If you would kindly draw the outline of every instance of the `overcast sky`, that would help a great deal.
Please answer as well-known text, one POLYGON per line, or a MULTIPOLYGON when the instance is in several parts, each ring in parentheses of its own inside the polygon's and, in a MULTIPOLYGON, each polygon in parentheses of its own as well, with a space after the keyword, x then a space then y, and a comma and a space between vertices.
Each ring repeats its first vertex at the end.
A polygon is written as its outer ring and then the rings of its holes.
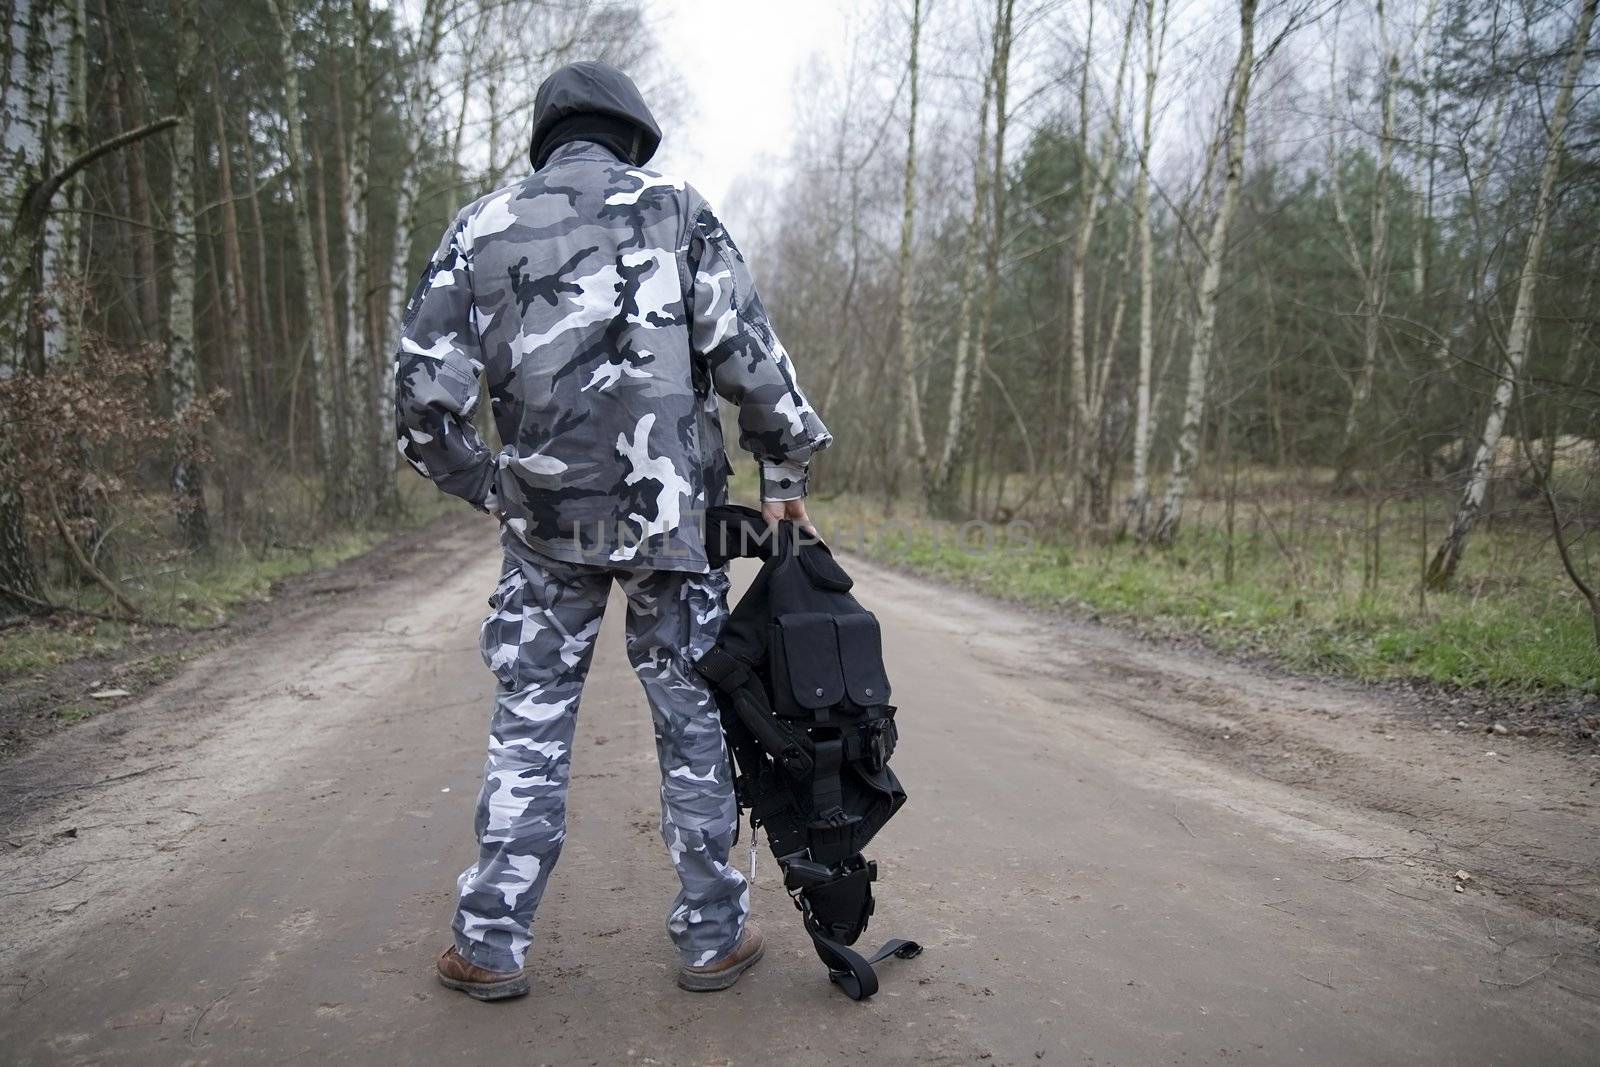
POLYGON ((763 158, 785 155, 794 125, 792 105, 796 73, 812 53, 836 54, 843 47, 849 0, 649 0, 648 11, 658 39, 663 65, 680 78, 688 99, 682 118, 664 131, 663 148, 651 165, 692 182, 715 207, 728 202, 733 180, 763 158))

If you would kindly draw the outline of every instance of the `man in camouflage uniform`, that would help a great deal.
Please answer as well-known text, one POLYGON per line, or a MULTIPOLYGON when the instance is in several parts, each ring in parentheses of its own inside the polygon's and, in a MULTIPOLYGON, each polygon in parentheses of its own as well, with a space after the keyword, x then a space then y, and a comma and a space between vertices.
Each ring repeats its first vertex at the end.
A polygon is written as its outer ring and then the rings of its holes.
POLYGON ((803 520, 807 462, 831 437, 798 388, 787 354, 773 333, 742 256, 706 202, 686 183, 645 168, 661 134, 632 81, 605 63, 577 63, 553 74, 538 90, 530 175, 465 207, 448 230, 408 305, 395 367, 399 446, 409 463, 444 489, 499 519, 506 560, 479 643, 498 684, 484 784, 476 812, 478 860, 461 875, 452 946, 437 963, 441 982, 484 1000, 526 993, 524 965, 533 916, 561 848, 575 715, 611 584, 620 583, 628 599, 627 651, 651 704, 662 777, 662 833, 682 884, 666 925, 682 957, 679 984, 692 989, 726 988, 761 955, 761 936, 746 924, 749 888, 728 857, 738 815, 715 703, 691 662, 715 641, 725 612, 726 575, 706 562, 704 512, 725 500, 727 473, 717 397, 738 407, 739 442, 759 460, 765 514, 803 520), (485 375, 501 449, 492 451, 472 425, 485 375))

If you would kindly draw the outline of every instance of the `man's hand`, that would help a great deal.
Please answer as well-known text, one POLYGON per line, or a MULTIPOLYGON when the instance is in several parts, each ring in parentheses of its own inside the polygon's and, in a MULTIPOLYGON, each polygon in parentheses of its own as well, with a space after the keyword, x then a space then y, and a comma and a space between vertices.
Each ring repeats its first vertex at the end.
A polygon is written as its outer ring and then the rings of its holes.
POLYGON ((785 520, 791 521, 813 537, 820 537, 806 512, 805 502, 802 498, 784 501, 764 501, 761 509, 764 520, 770 526, 785 520))

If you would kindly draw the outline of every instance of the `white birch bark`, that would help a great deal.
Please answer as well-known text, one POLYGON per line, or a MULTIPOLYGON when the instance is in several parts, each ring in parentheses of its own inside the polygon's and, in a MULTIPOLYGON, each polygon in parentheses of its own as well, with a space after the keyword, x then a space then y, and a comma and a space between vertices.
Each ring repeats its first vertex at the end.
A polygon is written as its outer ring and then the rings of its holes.
POLYGON ((984 277, 974 344, 970 395, 965 403, 970 416, 963 419, 962 432, 957 438, 957 449, 951 468, 958 467, 976 434, 989 348, 990 334, 998 287, 1000 251, 1004 240, 1006 205, 1005 142, 1008 123, 1007 101, 1011 50, 1013 39, 1014 0, 996 0, 995 36, 993 60, 995 128, 989 185, 991 203, 989 237, 985 252, 984 277))
POLYGON ((903 172, 903 199, 900 232, 898 305, 900 373, 901 377, 900 416, 897 424, 894 468, 916 476, 923 471, 926 457, 926 445, 915 384, 916 340, 914 313, 915 262, 914 247, 916 156, 916 131, 918 100, 918 64, 922 22, 922 0, 913 0, 910 26, 909 87, 909 106, 906 150, 903 172))
POLYGON ((418 35, 413 47, 401 123, 404 140, 404 152, 397 184, 396 232, 381 298, 381 331, 376 344, 379 371, 372 398, 379 448, 380 466, 377 492, 382 501, 392 492, 398 455, 395 445, 394 381, 392 351, 409 290, 407 283, 408 263, 417 232, 416 208, 422 146, 427 123, 437 104, 436 69, 448 0, 425 0, 418 35))
MULTIPOLYGON (((0 107, 0 194, 7 209, 4 227, 10 231, 17 220, 9 216, 20 209, 23 191, 40 176, 47 125, 36 89, 43 83, 47 67, 43 19, 48 11, 48 0, 11 0, 5 29, 6 61, 0 107)), ((0 608, 7 614, 29 612, 36 607, 29 599, 41 597, 42 589, 28 536, 24 500, 18 487, 8 480, 0 482, 0 586, 0 608)), ((0 319, 0 377, 24 373, 29 362, 26 351, 29 295, 18 290, 31 286, 28 250, 9 246, 0 255, 0 292, 5 310, 0 319)))
MULTIPOLYGON (((81 283, 78 274, 84 176, 81 171, 65 185, 45 222, 38 311, 42 365, 48 366, 76 351, 81 322, 82 299, 67 291, 81 283)), ((49 5, 48 37, 49 59, 47 167, 55 171, 86 148, 86 60, 84 0, 57 0, 49 5)))
POLYGON ((1113 111, 1092 155, 1089 144, 1089 72, 1092 56, 1093 6, 1090 7, 1089 33, 1084 46, 1084 75, 1080 89, 1080 159, 1091 172, 1082 176, 1083 195, 1074 242, 1069 283, 1070 325, 1070 366, 1073 377, 1075 426, 1073 437, 1073 512, 1081 522, 1085 509, 1102 491, 1095 453, 1104 406, 1105 385, 1109 378, 1109 360, 1089 359, 1086 340, 1086 262, 1096 228, 1102 195, 1106 195, 1117 156, 1113 149, 1121 130, 1122 86, 1129 58, 1136 4, 1130 3, 1112 95, 1113 111))
POLYGON ((1445 537, 1430 562, 1425 580, 1436 589, 1452 581, 1481 513, 1494 461, 1525 359, 1533 316, 1535 292, 1544 243, 1547 237, 1555 186, 1564 150, 1566 131, 1572 109, 1575 85, 1583 65, 1585 51, 1596 12, 1597 0, 1583 0, 1554 108, 1551 113, 1546 152, 1532 214, 1531 227, 1519 281, 1516 300, 1504 348, 1505 361, 1498 378, 1463 492, 1445 537))
MULTIPOLYGON (((349 405, 349 440, 353 461, 346 464, 344 497, 350 517, 363 518, 370 510, 376 484, 371 467, 375 454, 375 405, 366 399, 374 394, 373 360, 367 331, 369 285, 366 250, 370 211, 370 165, 373 112, 369 41, 373 25, 369 0, 353 0, 352 116, 345 209, 345 377, 352 400, 349 405)), ((388 441, 382 441, 382 453, 395 452, 388 441)))
POLYGON ((966 413, 974 306, 976 296, 978 267, 982 258, 981 249, 989 170, 988 149, 990 112, 995 80, 992 61, 985 72, 981 97, 978 135, 973 164, 973 196, 966 234, 950 398, 940 459, 931 482, 929 496, 940 509, 948 506, 966 413))
MULTIPOLYGON (((1141 540, 1147 535, 1150 490, 1149 483, 1149 460, 1152 431, 1151 406, 1153 363, 1153 238, 1150 217, 1150 160, 1153 144, 1153 116, 1159 64, 1156 0, 1145 0, 1145 78, 1135 205, 1135 228, 1139 245, 1139 329, 1132 481, 1126 521, 1141 540)), ((1166 0, 1161 1, 1159 38, 1164 45, 1167 10, 1166 0)))
POLYGON ((1254 57, 1254 24, 1256 0, 1240 0, 1240 48, 1230 87, 1231 108, 1228 151, 1222 198, 1205 250, 1206 259, 1197 296, 1185 400, 1179 437, 1174 454, 1172 474, 1157 522, 1150 536, 1157 544, 1169 545, 1175 540, 1181 521, 1185 497, 1199 454, 1211 356, 1215 339, 1216 306, 1230 222, 1239 198, 1242 180, 1249 97, 1254 57))
MULTIPOLYGON (((3 102, 0 106, 0 134, 3 138, 3 154, 0 158, 0 193, 7 213, 6 228, 12 226, 11 212, 16 210, 26 189, 39 178, 44 164, 49 127, 48 114, 39 90, 48 82, 49 62, 46 21, 50 13, 50 0, 12 0, 6 32, 7 54, 3 102)), ((29 363, 27 348, 31 295, 13 291, 30 283, 26 249, 8 248, 0 261, 0 289, 7 293, 8 313, 0 324, 0 360, 7 375, 22 371, 29 363)))

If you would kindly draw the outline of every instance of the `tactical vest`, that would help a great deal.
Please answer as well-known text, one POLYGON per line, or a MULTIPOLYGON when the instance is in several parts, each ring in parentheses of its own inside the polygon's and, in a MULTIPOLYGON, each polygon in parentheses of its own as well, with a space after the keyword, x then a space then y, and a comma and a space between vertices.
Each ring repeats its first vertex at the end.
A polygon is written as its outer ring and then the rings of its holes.
POLYGON ((750 810, 752 830, 762 828, 818 954, 836 984, 855 1001, 872 996, 879 986, 872 965, 893 956, 908 960, 923 951, 915 942, 893 939, 867 957, 849 948, 863 934, 874 907, 871 889, 878 867, 861 850, 906 801, 906 793, 889 765, 898 738, 877 619, 850 595, 852 582, 824 544, 805 537, 788 521, 769 529, 754 509, 728 506, 708 509, 707 550, 713 567, 737 557, 758 557, 766 562, 725 623, 718 643, 699 658, 696 666, 713 687, 726 740, 735 764, 735 788, 740 808, 750 810))

